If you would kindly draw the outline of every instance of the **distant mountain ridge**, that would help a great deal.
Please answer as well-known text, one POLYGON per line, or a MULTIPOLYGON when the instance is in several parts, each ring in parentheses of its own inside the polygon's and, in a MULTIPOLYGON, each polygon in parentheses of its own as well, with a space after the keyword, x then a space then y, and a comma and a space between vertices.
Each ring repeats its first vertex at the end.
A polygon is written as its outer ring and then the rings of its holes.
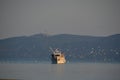
POLYGON ((78 35, 64 34, 49 36, 51 35, 41 34, 38 34, 30 36, 15 37, 11 38, 3 39, 0 40, 0 60, 1 62, 10 61, 46 61, 50 61, 50 56, 51 52, 49 49, 49 47, 52 47, 53 49, 58 48, 60 48, 65 54, 67 61, 72 62, 109 62, 120 62, 120 34, 113 35, 105 37, 101 37, 85 36, 78 35))

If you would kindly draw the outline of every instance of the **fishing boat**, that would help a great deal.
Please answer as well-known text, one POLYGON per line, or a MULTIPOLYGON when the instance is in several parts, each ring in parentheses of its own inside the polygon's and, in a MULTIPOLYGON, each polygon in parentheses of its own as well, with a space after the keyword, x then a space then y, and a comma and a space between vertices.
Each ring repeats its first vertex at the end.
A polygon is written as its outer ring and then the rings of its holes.
POLYGON ((62 64, 66 63, 66 60, 64 55, 60 50, 56 49, 54 51, 51 47, 52 52, 51 56, 51 60, 53 64, 62 64))

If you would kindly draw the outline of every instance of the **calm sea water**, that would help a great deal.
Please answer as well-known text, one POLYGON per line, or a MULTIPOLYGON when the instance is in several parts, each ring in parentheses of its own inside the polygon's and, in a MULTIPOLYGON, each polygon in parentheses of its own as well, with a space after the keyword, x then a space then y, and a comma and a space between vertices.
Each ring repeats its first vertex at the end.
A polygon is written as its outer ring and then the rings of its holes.
POLYGON ((103 63, 79 63, 63 64, 62 65, 58 64, 42 63, 34 64, 30 63, 32 64, 0 64, 0 79, 6 78, 10 78, 26 80, 120 80, 120 64, 111 64, 105 63, 107 64, 103 63))

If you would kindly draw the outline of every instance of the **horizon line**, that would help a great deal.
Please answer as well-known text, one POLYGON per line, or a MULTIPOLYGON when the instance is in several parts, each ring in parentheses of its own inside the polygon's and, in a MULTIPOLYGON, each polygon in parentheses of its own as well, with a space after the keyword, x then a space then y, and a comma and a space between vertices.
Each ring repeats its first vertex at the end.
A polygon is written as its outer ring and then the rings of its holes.
POLYGON ((3 38, 5 37, 1 38, 0 39, 1 40, 13 38, 22 37, 29 37, 38 35, 43 34, 41 35, 51 36, 64 35, 68 35, 79 36, 83 36, 96 37, 107 37, 115 35, 120 35, 120 33, 108 35, 85 35, 81 34, 83 35, 77 34, 71 34, 67 33, 57 34, 52 34, 40 33, 36 33, 38 34, 25 35, 21 35, 8 37, 3 38))

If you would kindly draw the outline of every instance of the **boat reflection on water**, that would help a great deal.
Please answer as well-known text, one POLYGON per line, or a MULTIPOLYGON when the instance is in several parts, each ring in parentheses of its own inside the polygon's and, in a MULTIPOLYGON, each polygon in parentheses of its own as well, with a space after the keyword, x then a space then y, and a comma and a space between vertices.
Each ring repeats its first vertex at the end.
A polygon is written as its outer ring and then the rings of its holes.
POLYGON ((61 79, 61 75, 63 78, 65 71, 65 65, 61 65, 51 64, 51 71, 56 77, 60 77, 61 79))

